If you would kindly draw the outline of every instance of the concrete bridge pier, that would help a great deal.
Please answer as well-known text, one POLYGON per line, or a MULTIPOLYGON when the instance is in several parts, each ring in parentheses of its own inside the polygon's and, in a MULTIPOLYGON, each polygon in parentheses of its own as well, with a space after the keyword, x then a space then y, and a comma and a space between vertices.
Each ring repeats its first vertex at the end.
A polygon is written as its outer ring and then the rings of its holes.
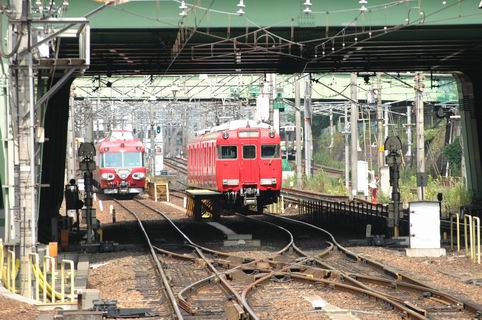
POLYGON ((454 74, 457 83, 460 109, 462 132, 461 131, 462 143, 462 147, 464 153, 467 183, 467 187, 472 196, 473 203, 482 203, 482 168, 481 159, 482 159, 480 143, 482 140, 482 77, 480 73, 476 72, 467 72, 465 73, 458 73, 454 74))

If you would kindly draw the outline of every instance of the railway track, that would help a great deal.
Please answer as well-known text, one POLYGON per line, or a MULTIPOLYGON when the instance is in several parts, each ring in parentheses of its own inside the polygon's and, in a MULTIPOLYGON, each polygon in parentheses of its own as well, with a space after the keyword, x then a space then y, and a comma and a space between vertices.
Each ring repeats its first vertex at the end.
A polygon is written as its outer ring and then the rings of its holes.
POLYGON ((184 175, 187 175, 187 162, 185 159, 175 158, 164 158, 164 165, 184 175))
POLYGON ((149 205, 137 200, 125 202, 116 201, 118 205, 135 216, 144 232, 153 259, 159 267, 163 285, 165 289, 174 312, 172 316, 178 319, 190 318, 194 316, 198 319, 206 317, 210 319, 226 319, 226 304, 232 304, 231 309, 236 310, 240 309, 252 319, 257 319, 248 306, 244 304, 239 294, 222 274, 223 268, 230 267, 232 259, 238 263, 244 263, 246 259, 242 257, 237 257, 197 245, 164 213, 149 205), (146 230, 136 211, 147 211, 157 215, 168 223, 178 235, 182 244, 178 244, 175 251, 162 248, 153 244, 151 237, 146 230), (189 289, 189 299, 181 295, 184 287, 189 287, 207 276, 216 280, 196 289, 196 293, 192 293, 193 289, 189 289), (168 278, 170 281, 163 280, 168 278))
MULTIPOLYGON (((298 312, 307 319, 314 315, 321 316, 300 295, 320 295, 328 302, 335 305, 339 296, 352 303, 348 309, 362 319, 379 319, 381 314, 386 319, 405 317, 415 319, 473 319, 479 307, 457 299, 438 291, 377 263, 357 255, 340 246, 332 235, 325 230, 305 222, 269 215, 249 217, 238 215, 237 219, 243 219, 246 228, 266 233, 269 228, 272 234, 282 234, 285 241, 276 250, 261 256, 255 253, 251 256, 232 254, 199 245, 188 236, 192 229, 184 230, 165 214, 149 204, 138 200, 117 203, 139 217, 141 211, 156 215, 170 225, 172 230, 179 236, 180 242, 166 248, 156 245, 154 240, 147 241, 153 257, 161 267, 168 280, 162 284, 170 289, 176 300, 170 299, 173 311, 176 307, 182 312, 179 318, 214 319, 263 319, 268 318, 293 319, 288 307, 296 300, 302 307, 298 312), (286 305, 279 306, 280 299, 286 300, 286 305)), ((146 240, 156 235, 149 235, 148 228, 144 228, 146 240)), ((205 224, 193 224, 200 228, 209 227, 205 224)), ((138 219, 139 225, 144 224, 138 219)))
POLYGON ((310 200, 318 200, 339 201, 348 201, 351 199, 347 196, 343 195, 332 195, 315 192, 296 189, 290 188, 282 188, 281 193, 285 198, 285 199, 294 201, 305 200, 309 201, 310 200))
MULTIPOLYGON (((274 219, 293 224, 300 224, 325 234, 333 245, 333 249, 315 259, 311 260, 310 266, 317 266, 322 270, 330 270, 331 276, 337 281, 342 279, 344 283, 348 283, 361 289, 371 291, 403 306, 416 313, 405 314, 410 318, 421 319, 477 319, 481 317, 481 306, 457 298, 433 288, 401 273, 391 269, 381 264, 356 254, 341 246, 328 231, 308 223, 285 217, 268 215, 274 219)), ((302 272, 309 274, 315 270, 309 268, 302 272)))
MULTIPOLYGON (((315 174, 319 171, 323 171, 328 176, 336 179, 340 179, 344 177, 344 170, 339 169, 318 164, 314 163, 312 163, 313 173, 316 173, 315 174)), ((290 164, 294 171, 295 169, 296 171, 296 162, 294 161, 290 161, 290 164)), ((303 159, 302 164, 302 169, 304 173, 305 167, 305 162, 303 159)))

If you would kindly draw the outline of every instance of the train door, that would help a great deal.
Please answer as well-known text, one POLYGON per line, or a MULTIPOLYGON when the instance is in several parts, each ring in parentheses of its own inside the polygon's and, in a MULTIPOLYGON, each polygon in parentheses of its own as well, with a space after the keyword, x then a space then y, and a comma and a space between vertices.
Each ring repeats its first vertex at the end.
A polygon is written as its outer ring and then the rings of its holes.
POLYGON ((257 185, 259 180, 259 168, 256 161, 257 155, 257 147, 253 140, 253 143, 248 142, 242 144, 241 148, 242 154, 242 159, 240 163, 240 175, 241 179, 240 183, 244 185, 257 185))

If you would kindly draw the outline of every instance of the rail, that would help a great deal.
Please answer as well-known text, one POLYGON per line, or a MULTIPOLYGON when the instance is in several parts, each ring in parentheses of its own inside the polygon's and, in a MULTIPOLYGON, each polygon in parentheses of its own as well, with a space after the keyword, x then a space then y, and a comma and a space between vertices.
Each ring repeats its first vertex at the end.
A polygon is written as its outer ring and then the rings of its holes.
POLYGON ((174 158, 164 158, 164 164, 169 167, 174 169, 180 173, 183 174, 187 175, 187 162, 174 158))
POLYGON ((177 319, 183 320, 183 317, 178 305, 167 276, 165 271, 157 257, 154 247, 151 242, 149 236, 146 231, 142 222, 137 214, 131 210, 130 211, 127 207, 117 200, 114 201, 121 207, 122 207, 129 212, 135 217, 147 243, 152 257, 154 262, 161 277, 161 280, 164 286, 166 294, 173 309, 176 315, 177 319))
MULTIPOLYGON (((451 303, 458 310, 465 310, 475 314, 475 318, 479 319, 482 312, 482 306, 460 298, 454 297, 450 295, 432 288, 400 272, 391 271, 389 267, 364 256, 359 255, 340 245, 331 233, 324 229, 307 222, 294 219, 284 216, 264 214, 273 218, 307 226, 327 234, 331 242, 335 245, 338 250, 355 261, 363 263, 380 269, 381 272, 392 275, 396 280, 386 282, 392 286, 399 287, 405 287, 418 290, 424 293, 424 297, 427 293, 432 297, 434 301, 438 301, 447 306, 451 303)), ((386 301, 390 301, 395 307, 406 312, 407 308, 409 309, 409 318, 426 319, 426 313, 418 313, 424 310, 418 308, 412 309, 413 305, 406 301, 401 300, 377 290, 370 289, 365 293, 377 296, 377 298, 386 301), (399 302, 393 304, 393 301, 399 302)), ((357 275, 340 272, 347 282, 351 282, 355 284, 361 285, 361 289, 367 289, 367 287, 356 280, 359 278, 357 275)), ((379 279, 371 277, 365 277, 370 281, 374 281, 379 282, 379 279)), ((336 284, 329 284, 334 286, 336 284)))
POLYGON ((334 200, 341 201, 349 201, 349 197, 342 195, 332 195, 315 192, 296 189, 290 188, 284 188, 281 190, 281 194, 284 195, 285 199, 295 201, 300 200, 327 200, 336 201, 334 200))
POLYGON ((149 209, 156 212, 164 218, 184 239, 188 245, 190 245, 196 252, 198 256, 202 259, 215 275, 217 279, 221 282, 222 286, 238 301, 250 316, 251 318, 255 320, 259 319, 250 306, 245 303, 240 295, 236 291, 228 282, 226 278, 222 275, 206 257, 203 252, 202 248, 196 244, 164 213, 140 201, 136 201, 139 203, 149 209))

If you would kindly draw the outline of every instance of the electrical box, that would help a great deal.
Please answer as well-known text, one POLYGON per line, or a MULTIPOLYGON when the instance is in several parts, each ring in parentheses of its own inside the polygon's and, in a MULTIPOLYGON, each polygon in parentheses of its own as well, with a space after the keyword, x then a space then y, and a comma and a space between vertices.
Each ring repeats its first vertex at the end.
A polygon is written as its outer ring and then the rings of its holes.
POLYGON ((439 203, 434 201, 419 201, 410 203, 409 210, 410 234, 410 248, 417 249, 440 249, 440 214, 439 203))
POLYGON ((379 177, 380 183, 380 191, 385 195, 389 195, 390 193, 390 186, 389 167, 387 166, 385 166, 381 168, 380 171, 381 176, 379 177))
POLYGON ((269 97, 265 96, 258 96, 256 99, 256 120, 259 121, 264 121, 264 122, 269 120, 269 97))
POLYGON ((358 169, 357 176, 357 191, 362 193, 366 198, 368 195, 368 163, 369 162, 365 161, 358 160, 357 165, 357 171, 358 169))
POLYGON ((157 176, 161 175, 161 173, 164 169, 163 162, 163 157, 162 153, 158 153, 156 152, 155 156, 154 154, 155 160, 155 162, 154 175, 157 176))

